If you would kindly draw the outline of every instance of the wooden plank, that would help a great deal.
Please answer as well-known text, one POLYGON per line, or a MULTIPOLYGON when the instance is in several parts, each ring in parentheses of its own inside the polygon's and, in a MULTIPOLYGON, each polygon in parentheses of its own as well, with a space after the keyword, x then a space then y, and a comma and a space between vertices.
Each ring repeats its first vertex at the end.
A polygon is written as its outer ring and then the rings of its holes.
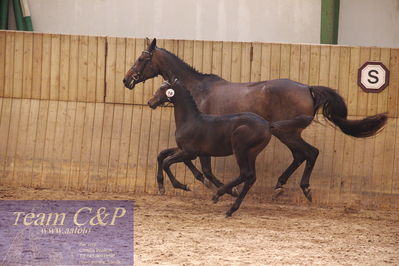
POLYGON ((19 124, 21 116, 21 99, 13 99, 11 105, 11 116, 10 121, 8 141, 7 140, 6 158, 4 172, 4 178, 5 184, 16 186, 16 180, 14 176, 15 157, 17 149, 17 144, 19 132, 18 127, 19 129, 19 124))
POLYGON ((90 161, 89 169, 88 186, 88 191, 97 191, 97 186, 99 170, 100 159, 101 151, 101 145, 103 129, 104 116, 105 104, 101 103, 95 103, 95 107, 92 138, 91 148, 90 161))
POLYGON ((87 93, 88 70, 88 41, 89 37, 87 36, 79 36, 79 49, 78 70, 78 101, 86 102, 88 100, 87 93))
MULTIPOLYGON (((331 141, 331 139, 327 139, 328 125, 315 125, 315 130, 314 141, 312 145, 319 149, 321 156, 318 156, 313 172, 313 176, 316 178, 311 178, 310 182, 312 187, 316 189, 314 196, 318 204, 324 205, 328 202, 329 184, 329 178, 328 174, 323 167, 324 162, 325 146, 326 142, 331 141)), ((330 46, 320 46, 320 56, 319 81, 316 83, 323 86, 329 86, 330 70, 331 48, 330 46)))
POLYGON ((299 82, 307 84, 309 83, 310 62, 310 45, 301 45, 300 65, 300 69, 299 82))
MULTIPOLYGON (((335 146, 336 135, 341 133, 336 133, 337 129, 331 126, 326 125, 326 128, 324 150, 322 152, 323 159, 323 163, 322 168, 326 177, 325 182, 322 182, 321 185, 328 193, 325 197, 323 203, 327 203, 330 205, 334 205, 333 197, 335 196, 331 188, 335 178, 333 174, 334 170, 333 168, 334 164, 334 157, 336 153, 335 146)), ((332 46, 330 53, 329 80, 328 84, 331 88, 335 89, 339 87, 340 59, 340 47, 332 46)))
POLYGON ((124 97, 125 93, 124 92, 125 88, 122 81, 124 77, 125 73, 125 69, 126 47, 126 39, 124 38, 117 38, 116 41, 116 59, 115 66, 114 87, 114 102, 117 103, 123 103, 124 101, 124 97))
POLYGON ((22 97, 25 98, 31 98, 32 96, 32 70, 33 50, 32 52, 33 44, 33 33, 24 32, 23 51, 23 76, 22 93, 22 97))
POLYGON ((54 169, 54 158, 55 134, 55 130, 57 122, 58 106, 58 101, 50 101, 49 104, 48 115, 47 120, 47 124, 44 142, 44 151, 42 165, 41 187, 48 188, 53 188, 53 182, 52 173, 54 169))
POLYGON ((70 64, 70 36, 68 35, 61 35, 60 38, 60 64, 59 91, 59 99, 63 101, 68 101, 69 99, 69 74, 70 68, 69 70, 70 64))
POLYGON ((243 82, 248 82, 250 81, 251 73, 251 43, 245 42, 243 44, 242 42, 241 55, 241 77, 240 81, 243 82))
POLYGON ((280 67, 280 78, 289 78, 290 74, 290 67, 291 45, 287 44, 281 44, 281 48, 280 67))
POLYGON ((68 87, 69 85, 68 97, 69 101, 77 101, 78 99, 78 94, 79 86, 78 82, 79 62, 79 36, 73 35, 70 38, 70 46, 69 67, 69 78, 68 87))
MULTIPOLYGON (((352 179, 357 179, 352 174, 353 162, 355 154, 355 141, 353 138, 345 137, 344 140, 344 147, 343 166, 341 184, 341 199, 343 203, 348 204, 352 204, 352 199, 351 195, 352 191, 352 179)), ((350 56, 349 72, 348 85, 348 106, 349 110, 354 110, 356 113, 357 107, 357 99, 356 101, 357 93, 357 72, 359 64, 360 56, 360 48, 350 48, 351 51, 350 56)), ((354 183, 353 191, 357 191, 356 183, 354 183)), ((355 117, 348 117, 348 119, 355 119, 355 117)))
POLYGON ((102 132, 101 146, 100 155, 99 166, 98 177, 96 181, 96 191, 106 191, 107 186, 107 182, 108 168, 110 156, 110 151, 112 135, 113 120, 114 110, 114 104, 106 104, 104 108, 104 112, 102 132))
POLYGON ((0 34, 0 97, 3 97, 5 88, 4 89, 5 74, 6 48, 6 31, 1 31, 0 34))
POLYGON ((281 58, 281 45, 279 44, 272 44, 271 47, 271 66, 270 79, 278 79, 280 76, 281 58))
POLYGON ((111 136, 109 156, 108 165, 107 176, 106 191, 116 191, 118 172, 119 156, 121 136, 122 129, 123 111, 123 106, 119 104, 115 104, 114 109, 113 121, 111 131, 111 136))
POLYGON ((28 128, 28 124, 30 112, 30 99, 21 99, 21 106, 19 122, 18 129, 18 135, 16 138, 16 146, 15 150, 14 167, 13 172, 14 180, 14 184, 18 186, 27 186, 22 182, 24 181, 23 177, 26 172, 30 170, 25 167, 25 161, 27 158, 25 157, 26 151, 27 142, 28 134, 27 136, 28 128))
POLYGON ((37 124, 36 136, 34 152, 34 158, 32 170, 32 179, 31 183, 33 187, 42 187, 41 183, 43 168, 43 162, 45 146, 46 135, 47 127, 47 119, 49 111, 49 100, 40 100, 39 104, 39 108, 37 124))
POLYGON ((14 70, 14 54, 15 36, 15 32, 8 31, 6 32, 5 55, 5 59, 4 90, 4 97, 12 97, 13 93, 14 70))
POLYGON ((14 77, 13 86, 13 90, 12 97, 16 98, 20 98, 22 97, 23 75, 23 69, 24 61, 23 63, 24 48, 23 50, 24 44, 24 37, 23 32, 17 32, 15 33, 14 54, 14 70, 13 79, 14 77))
MULTIPOLYGON (((218 41, 217 42, 213 42, 212 51, 212 68, 211 70, 212 74, 218 75, 220 76, 222 72, 222 42, 218 41)), ((233 47, 239 47, 242 45, 239 43, 235 43, 234 42, 233 47)), ((235 61, 236 64, 240 64, 240 60, 238 58, 236 63, 235 61)), ((233 65, 234 63, 234 58, 233 60, 233 65)))
POLYGON ((88 37, 88 48, 87 77, 87 101, 90 102, 96 102, 97 78, 97 61, 98 57, 97 52, 98 45, 97 44, 97 37, 93 36, 88 37))
POLYGON ((42 47, 43 49, 42 43, 43 35, 36 32, 33 36, 33 48, 32 77, 32 93, 31 97, 35 99, 40 99, 41 97, 41 86, 42 80, 41 82, 42 72, 42 47))
POLYGON ((194 41, 193 54, 193 67, 196 69, 201 72, 203 71, 203 55, 204 57, 203 48, 203 41, 194 41))
POLYGON ((142 112, 143 106, 135 105, 133 107, 131 133, 128 162, 127 177, 128 177, 127 188, 128 191, 136 191, 136 186, 138 175, 138 163, 140 143, 141 143, 140 138, 141 134, 142 112))
POLYGON ((51 187, 56 189, 63 188, 63 183, 61 175, 63 164, 63 153, 64 133, 66 130, 67 111, 68 103, 64 101, 59 101, 58 103, 56 119, 55 123, 54 136, 54 143, 52 151, 51 166, 51 170, 48 176, 48 179, 51 180, 51 187))
POLYGON ((63 143, 61 144, 62 148, 62 162, 60 172, 60 177, 58 186, 63 189, 67 189, 69 188, 71 173, 72 148, 74 141, 74 137, 75 133, 74 129, 75 121, 77 110, 77 102, 73 102, 69 101, 67 103, 65 121, 64 120, 65 126, 64 135, 63 139, 63 143))
POLYGON ((84 129, 85 125, 86 107, 86 103, 82 102, 78 102, 76 108, 76 113, 74 125, 73 136, 73 142, 71 143, 72 147, 71 154, 71 162, 68 188, 73 190, 75 189, 79 189, 79 175, 81 159, 83 140, 84 129))
POLYGON ((5 173, 5 168, 7 160, 7 148, 9 140, 9 132, 11 120, 12 106, 12 99, 10 98, 0 98, 2 105, 0 121, 0 137, 2 141, 0 141, 0 184, 4 184, 5 185, 11 182, 10 181, 6 176, 5 173))
MULTIPOLYGON (((156 110, 151 110, 152 113, 151 118, 151 123, 149 133, 149 137, 148 156, 147 161, 146 176, 145 191, 152 194, 157 193, 158 189, 156 180, 157 162, 157 156, 159 152, 159 142, 160 138, 161 112, 162 112, 161 108, 154 109, 156 110)), ((193 188, 193 179, 191 173, 187 170, 186 177, 182 181, 186 183, 189 187, 193 188)), ((181 163, 181 166, 185 167, 184 164, 181 163)))
POLYGON ((105 82, 106 84, 105 75, 105 71, 106 65, 105 67, 106 49, 106 43, 107 39, 104 37, 98 37, 97 40, 97 72, 96 93, 96 102, 105 102, 105 82))
POLYGON ((127 186, 129 177, 127 175, 128 164, 130 144, 131 134, 132 130, 132 126, 133 106, 131 105, 123 105, 123 111, 122 124, 120 144, 119 150, 119 154, 117 170, 117 178, 116 191, 123 192, 128 191, 127 186))
MULTIPOLYGON (((387 94, 387 90, 385 90, 381 93, 368 93, 367 95, 368 99, 367 103, 368 103, 366 110, 366 114, 367 116, 374 115, 377 113, 378 105, 378 99, 381 98, 385 98, 387 94)), ((382 48, 372 47, 370 53, 370 60, 373 61, 380 61, 381 49, 382 48)))
POLYGON ((138 157, 137 168, 137 177, 135 187, 135 191, 145 191, 146 179, 146 173, 149 143, 150 134, 149 134, 151 127, 151 111, 147 108, 143 106, 141 121, 140 137, 138 157))
POLYGON ((262 47, 261 43, 252 43, 251 50, 252 48, 251 72, 251 76, 250 81, 252 82, 256 82, 261 81, 261 67, 262 51, 262 47))
POLYGON ((54 35, 56 34, 52 35, 51 36, 51 54, 50 75, 50 100, 59 100, 60 80, 60 57, 61 39, 60 35, 54 35))
POLYGON ((204 41, 203 46, 203 65, 202 63, 203 68, 202 69, 203 73, 211 73, 212 69, 212 56, 213 58, 212 49, 212 42, 210 41, 204 41))
POLYGON ((32 185, 32 171, 34 159, 35 146, 37 129, 38 122, 39 108, 40 100, 30 100, 30 111, 27 132, 27 138, 24 157, 25 157, 24 163, 24 167, 26 170, 23 174, 21 178, 21 183, 29 187, 32 185))
MULTIPOLYGON (((133 65, 136 59, 135 57, 136 53, 135 48, 135 39, 131 38, 126 38, 126 56, 124 74, 124 76, 127 72, 133 65)), ((134 91, 126 88, 124 88, 124 103, 133 104, 134 102, 134 91)))
POLYGON ((293 44, 291 45, 290 54, 291 59, 290 62, 290 73, 289 78, 295 81, 299 81, 300 77, 299 78, 300 70, 300 64, 301 50, 301 46, 297 44, 293 44))
POLYGON ((79 190, 88 190, 89 173, 92 145, 93 136, 93 132, 102 128, 100 127, 94 129, 95 111, 95 103, 87 103, 85 110, 85 116, 83 128, 83 133, 81 149, 80 160, 79 173, 78 186, 79 190))
MULTIPOLYGON (((357 109, 355 114, 358 116, 363 116, 367 115, 368 97, 368 93, 365 92, 358 87, 357 102, 357 109)), ((370 48, 365 47, 361 47, 360 50, 360 58, 359 65, 357 69, 366 62, 370 60, 370 48)))
MULTIPOLYGON (((137 104, 144 104, 145 99, 144 98, 144 87, 143 83, 139 83, 141 84, 136 84, 134 90, 134 103, 137 104)), ((136 51, 134 59, 135 60, 142 54, 143 50, 147 48, 145 40, 140 38, 137 38, 135 44, 135 49, 136 51)))
POLYGON ((43 34, 42 39, 42 59, 41 64, 42 62, 41 69, 41 89, 40 98, 43 99, 50 99, 50 93, 51 61, 51 53, 52 55, 51 48, 52 50, 51 41, 51 35, 49 34, 43 34))
MULTIPOLYGON (((370 115, 373 115, 377 113, 383 113, 388 111, 388 101, 389 93, 393 90, 388 88, 394 88, 396 87, 391 85, 383 91, 379 93, 378 94, 377 109, 374 113, 370 113, 370 115)), ((391 49, 387 48, 381 48, 380 51, 380 60, 385 63, 386 62, 390 62, 391 52, 391 49)), ((391 80, 394 75, 398 75, 390 69, 391 73, 391 80)), ((395 50, 393 49, 392 49, 393 52, 395 50)), ((391 81, 390 84, 392 84, 391 81)), ((389 112, 388 115, 390 115, 389 112)))

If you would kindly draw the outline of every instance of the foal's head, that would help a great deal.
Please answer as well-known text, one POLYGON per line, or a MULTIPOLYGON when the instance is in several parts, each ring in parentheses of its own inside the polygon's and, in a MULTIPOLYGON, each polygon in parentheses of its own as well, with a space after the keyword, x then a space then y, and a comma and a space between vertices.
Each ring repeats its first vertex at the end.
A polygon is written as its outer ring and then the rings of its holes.
POLYGON ((148 101, 148 105, 153 109, 166 102, 172 102, 172 98, 175 94, 175 91, 173 87, 177 85, 180 82, 176 79, 172 82, 164 81, 161 85, 159 89, 155 92, 154 96, 148 101))
POLYGON ((153 61, 153 57, 156 52, 156 41, 155 37, 151 43, 147 37, 147 49, 143 51, 141 55, 138 58, 133 65, 128 71, 125 76, 123 80, 125 87, 129 89, 133 89, 136 84, 142 82, 146 80, 154 77, 158 75, 158 70, 154 66, 153 61))

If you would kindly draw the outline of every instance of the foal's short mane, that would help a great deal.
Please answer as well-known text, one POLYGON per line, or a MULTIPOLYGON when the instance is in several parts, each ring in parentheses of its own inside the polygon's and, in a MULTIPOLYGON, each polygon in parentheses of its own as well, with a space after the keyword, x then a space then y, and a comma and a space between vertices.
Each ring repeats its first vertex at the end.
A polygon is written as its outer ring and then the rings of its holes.
POLYGON ((163 48, 156 48, 160 50, 161 50, 172 57, 173 58, 180 64, 184 66, 190 73, 197 75, 214 79, 222 79, 221 77, 214 74, 210 74, 202 73, 197 70, 193 67, 181 59, 176 55, 169 51, 163 48))
POLYGON ((188 102, 196 112, 200 114, 201 113, 192 95, 188 89, 181 83, 179 83, 178 86, 181 86, 180 91, 185 91, 183 92, 187 95, 185 95, 188 102))

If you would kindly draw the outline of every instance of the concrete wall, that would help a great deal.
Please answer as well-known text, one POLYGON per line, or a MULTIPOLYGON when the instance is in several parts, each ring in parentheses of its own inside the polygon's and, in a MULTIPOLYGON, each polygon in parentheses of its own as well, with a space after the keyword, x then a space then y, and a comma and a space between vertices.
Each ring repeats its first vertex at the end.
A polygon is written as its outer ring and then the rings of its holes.
POLYGON ((175 39, 215 40, 234 41, 288 42, 301 43, 319 43, 320 21, 320 0, 224 0, 83 0, 30 0, 30 5, 34 29, 41 32, 77 34, 87 34, 128 37, 153 37, 175 39))
POLYGON ((340 44, 351 45, 372 46, 392 47, 399 48, 399 0, 385 0, 381 1, 371 0, 341 0, 339 33, 338 42, 340 44))

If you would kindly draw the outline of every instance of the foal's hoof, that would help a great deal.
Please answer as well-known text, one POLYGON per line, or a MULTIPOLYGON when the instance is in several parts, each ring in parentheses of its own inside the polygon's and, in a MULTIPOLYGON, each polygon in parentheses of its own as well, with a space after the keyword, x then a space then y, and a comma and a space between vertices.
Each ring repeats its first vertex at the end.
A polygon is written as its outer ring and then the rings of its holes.
POLYGON ((231 211, 227 211, 225 217, 226 218, 230 218, 232 216, 232 212, 231 211))
POLYGON ((239 196, 239 192, 237 188, 238 187, 233 187, 231 191, 231 195, 234 197, 238 197, 239 196))
POLYGON ((209 180, 205 179, 203 183, 207 188, 212 189, 212 184, 209 180))
POLYGON ((186 184, 183 189, 183 190, 187 191, 191 191, 191 190, 186 184))
POLYGON ((219 195, 215 194, 212 198, 213 203, 217 203, 219 200, 219 195))
POLYGON ((278 187, 280 188, 276 188, 274 191, 272 198, 272 200, 276 200, 279 196, 283 194, 284 190, 283 187, 278 187))
POLYGON ((311 189, 307 188, 305 188, 304 187, 303 192, 305 196, 308 200, 310 202, 312 202, 312 194, 311 189))
POLYGON ((164 195, 165 193, 165 188, 163 187, 159 187, 159 191, 160 195, 164 195))

